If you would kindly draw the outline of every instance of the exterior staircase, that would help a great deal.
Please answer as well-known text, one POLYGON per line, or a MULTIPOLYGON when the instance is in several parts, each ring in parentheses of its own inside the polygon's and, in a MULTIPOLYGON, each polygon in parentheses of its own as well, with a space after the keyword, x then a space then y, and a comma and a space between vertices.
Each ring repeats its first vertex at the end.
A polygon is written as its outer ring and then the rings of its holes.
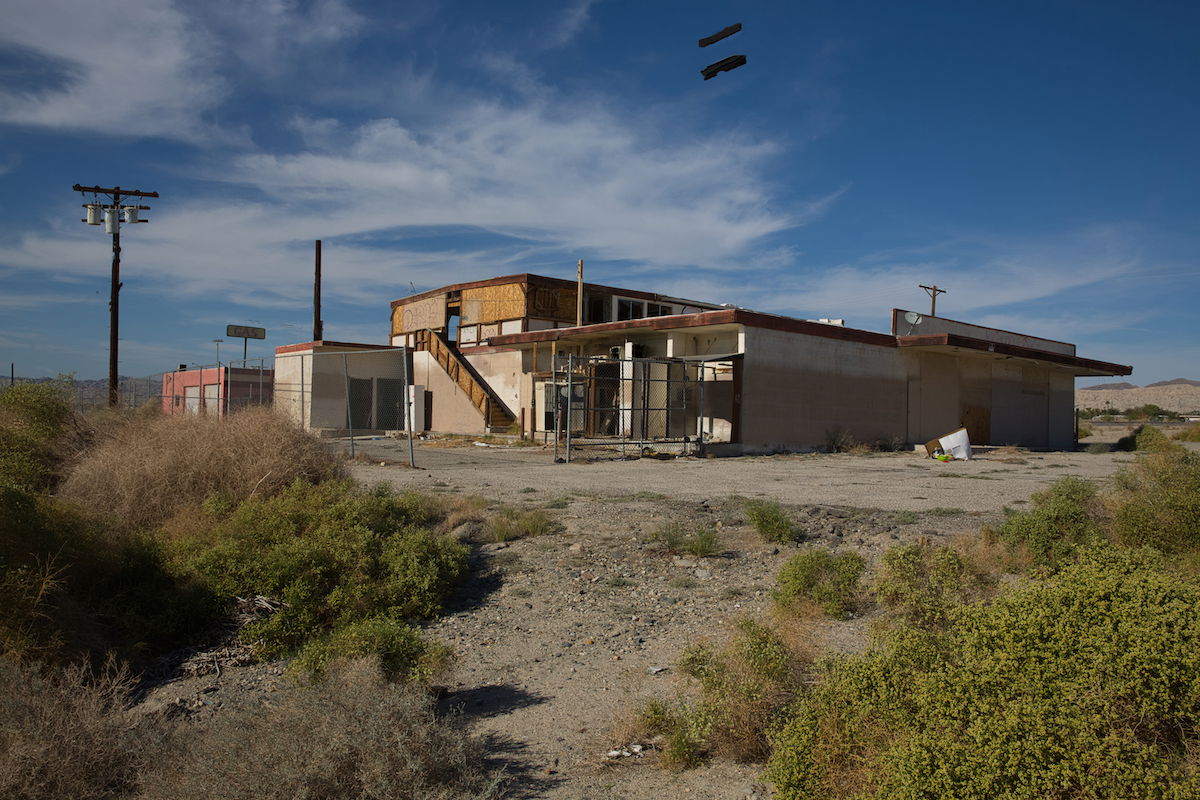
POLYGON ((428 351, 447 374, 459 387, 483 416, 487 429, 497 431, 510 429, 516 422, 516 416, 495 393, 443 333, 431 329, 427 329, 418 333, 416 340, 417 349, 428 351))

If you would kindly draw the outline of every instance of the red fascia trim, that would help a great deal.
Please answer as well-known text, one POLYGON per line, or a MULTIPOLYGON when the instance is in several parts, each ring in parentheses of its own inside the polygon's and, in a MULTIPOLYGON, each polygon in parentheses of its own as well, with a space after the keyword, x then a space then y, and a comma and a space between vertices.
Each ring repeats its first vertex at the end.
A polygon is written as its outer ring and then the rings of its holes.
POLYGON ((725 309, 692 314, 645 318, 634 320, 493 336, 486 339, 490 346, 500 346, 559 340, 582 334, 606 333, 630 330, 644 330, 655 331, 725 324, 739 324, 751 327, 791 332, 893 348, 896 344, 895 338, 889 335, 749 311, 742 309, 725 309))
POLYGON ((952 334, 929 334, 897 337, 898 346, 906 347, 948 346, 1044 361, 1105 373, 1111 375, 1128 375, 1132 373, 1131 366, 1089 359, 1014 345, 993 342, 952 334))

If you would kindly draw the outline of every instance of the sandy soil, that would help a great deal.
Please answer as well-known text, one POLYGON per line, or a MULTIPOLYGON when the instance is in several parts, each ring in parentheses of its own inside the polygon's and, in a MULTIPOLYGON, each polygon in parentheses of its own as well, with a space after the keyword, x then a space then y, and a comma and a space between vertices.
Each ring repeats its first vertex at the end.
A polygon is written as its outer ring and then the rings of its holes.
MULTIPOLYGON (((673 696, 682 686, 672 667, 681 649, 703 638, 721 639, 737 617, 767 610, 773 577, 797 546, 765 544, 744 520, 742 498, 769 498, 784 503, 806 535, 805 545, 859 550, 872 564, 890 545, 923 536, 935 540, 978 533, 981 525, 999 522, 1004 505, 1020 509, 1034 492, 1066 474, 1100 480, 1133 458, 1128 454, 981 452, 975 461, 941 464, 914 453, 867 455, 798 455, 735 459, 691 459, 555 464, 542 448, 418 447, 416 470, 400 463, 407 455, 395 441, 359 442, 360 461, 351 468, 357 480, 448 494, 482 496, 491 504, 544 509, 561 527, 556 533, 507 543, 477 543, 473 551, 474 576, 454 600, 446 616, 428 626, 428 633, 452 645, 460 658, 443 703, 462 712, 513 776, 514 796, 565 800, 768 797, 758 766, 723 763, 676 774, 653 767, 653 755, 608 758, 611 749, 636 743, 621 733, 620 717, 647 695, 673 696), (668 519, 716 529, 724 552, 708 559, 672 556, 653 543, 652 533, 668 519)), ((224 708, 269 703, 280 686, 280 664, 206 670, 155 689, 146 708, 199 720, 224 708)), ((822 622, 814 633, 821 646, 847 651, 862 647, 867 621, 822 622)), ((479 542, 479 533, 468 525, 458 535, 479 542)))

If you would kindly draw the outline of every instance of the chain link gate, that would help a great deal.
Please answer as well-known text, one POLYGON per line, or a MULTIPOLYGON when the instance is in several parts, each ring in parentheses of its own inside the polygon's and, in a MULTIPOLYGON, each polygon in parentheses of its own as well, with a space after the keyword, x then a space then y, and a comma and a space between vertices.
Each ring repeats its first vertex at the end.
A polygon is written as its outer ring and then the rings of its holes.
POLYGON ((554 410, 555 461, 590 460, 612 460, 652 455, 704 455, 700 410, 705 407, 705 383, 712 380, 712 367, 701 362, 677 359, 621 358, 567 354, 557 357, 545 407, 554 410))

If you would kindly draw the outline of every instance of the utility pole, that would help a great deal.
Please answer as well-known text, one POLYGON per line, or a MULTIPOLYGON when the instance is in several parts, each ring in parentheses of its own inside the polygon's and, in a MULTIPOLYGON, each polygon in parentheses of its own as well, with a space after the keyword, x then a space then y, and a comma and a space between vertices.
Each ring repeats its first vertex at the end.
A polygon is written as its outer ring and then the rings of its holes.
POLYGON ((577 306, 576 327, 582 326, 583 312, 583 296, 584 292, 583 273, 583 260, 579 258, 578 262, 577 285, 577 306))
POLYGON ((928 286, 924 285, 919 285, 920 288, 924 289, 931 298, 931 308, 930 315, 931 317, 936 316, 936 299, 938 294, 945 293, 948 291, 944 289, 939 289, 937 285, 928 286))
POLYGON ((92 193, 94 202, 82 205, 87 211, 86 216, 82 221, 90 225, 101 225, 101 215, 107 232, 111 234, 113 251, 110 296, 110 342, 108 387, 109 405, 116 407, 119 403, 118 374, 119 292, 122 285, 120 278, 120 227, 123 214, 125 222, 130 224, 149 221, 139 218, 139 210, 149 210, 151 206, 139 205, 121 205, 122 198, 159 198, 158 192, 144 192, 137 190, 122 190, 119 186, 110 188, 74 184, 72 189, 81 193, 92 193), (98 202, 98 195, 105 195, 111 200, 107 203, 98 202))
POLYGON ((322 240, 315 240, 314 290, 313 311, 313 341, 323 341, 323 322, 321 318, 321 276, 322 240))

